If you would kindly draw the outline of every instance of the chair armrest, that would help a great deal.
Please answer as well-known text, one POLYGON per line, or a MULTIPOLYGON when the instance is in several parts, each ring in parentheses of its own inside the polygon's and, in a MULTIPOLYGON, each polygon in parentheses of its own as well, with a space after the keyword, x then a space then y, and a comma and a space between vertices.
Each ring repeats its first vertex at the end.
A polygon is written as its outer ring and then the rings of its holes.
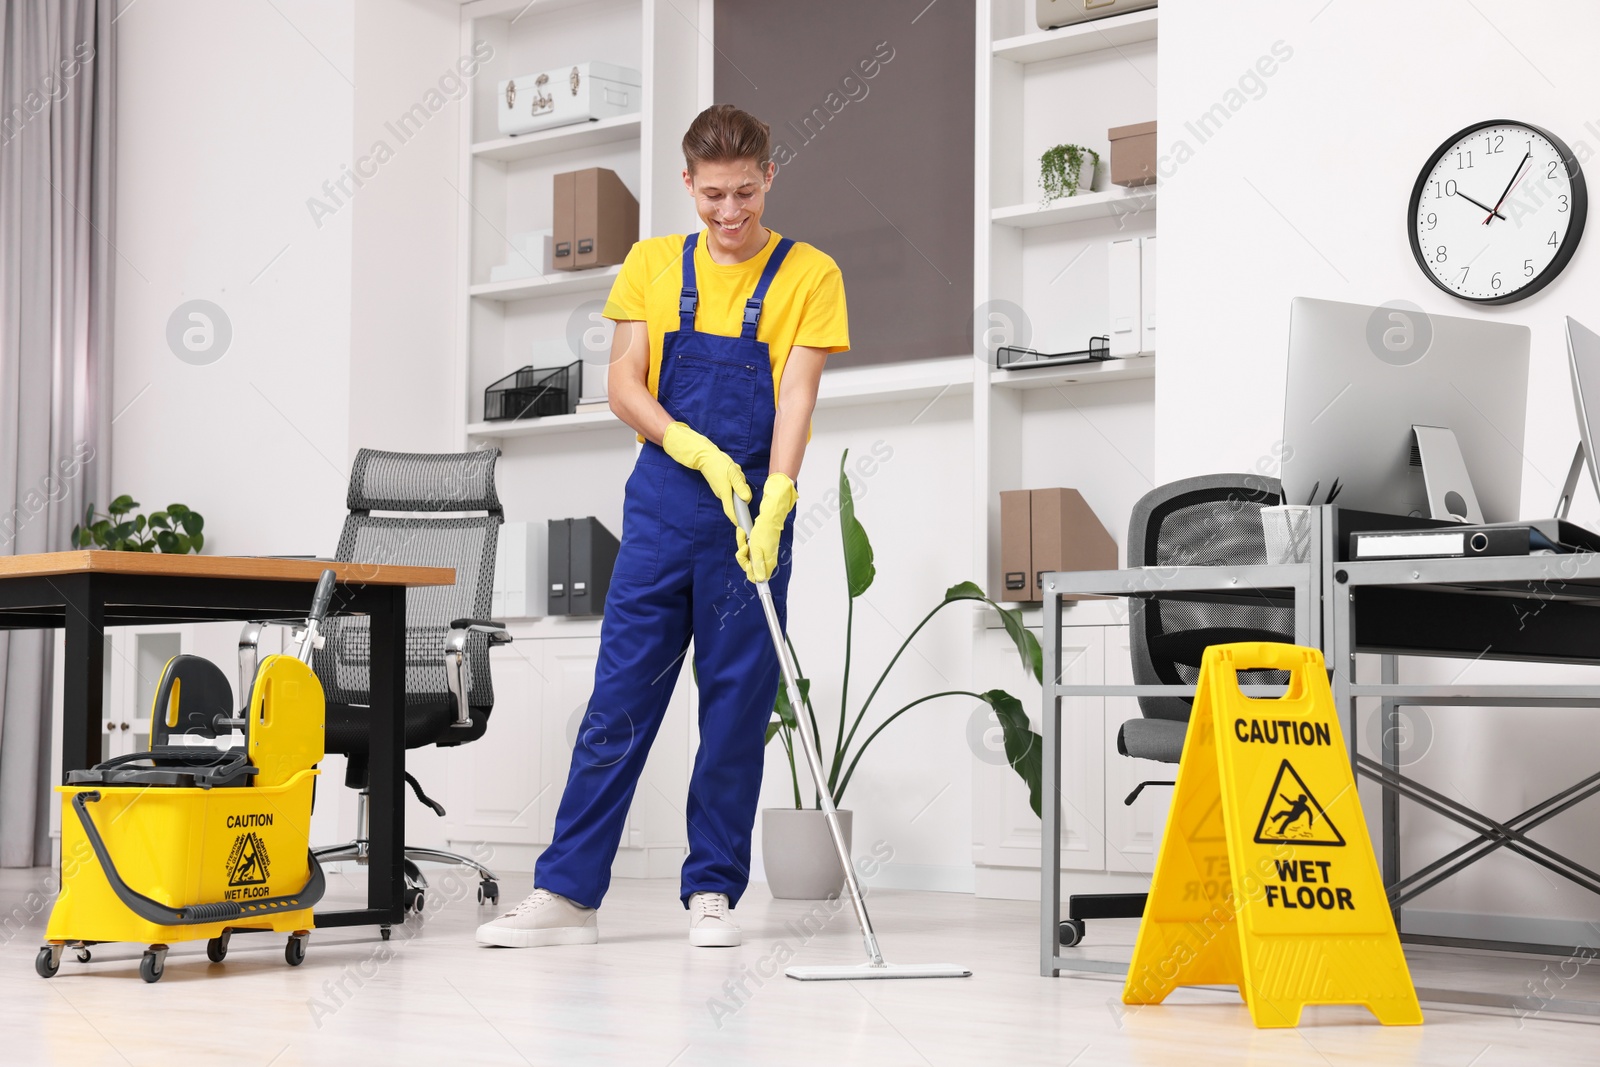
POLYGON ((465 618, 452 621, 446 640, 444 654, 447 684, 456 704, 456 716, 451 728, 469 728, 473 725, 463 678, 464 654, 468 633, 485 633, 492 647, 511 643, 512 639, 504 624, 496 621, 465 618))

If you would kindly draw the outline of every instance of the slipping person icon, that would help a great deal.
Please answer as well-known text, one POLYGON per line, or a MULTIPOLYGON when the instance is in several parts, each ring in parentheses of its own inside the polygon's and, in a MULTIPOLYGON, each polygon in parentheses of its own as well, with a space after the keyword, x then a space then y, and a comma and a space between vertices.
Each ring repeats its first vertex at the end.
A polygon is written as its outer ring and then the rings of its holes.
POLYGON ((1271 816, 1274 822, 1282 820, 1282 824, 1278 827, 1277 832, 1279 836, 1287 836, 1288 828, 1296 822, 1303 816, 1307 819, 1307 831, 1314 822, 1314 817, 1306 794, 1301 792, 1296 800, 1291 801, 1285 796, 1279 794, 1281 800, 1290 805, 1287 809, 1271 816))

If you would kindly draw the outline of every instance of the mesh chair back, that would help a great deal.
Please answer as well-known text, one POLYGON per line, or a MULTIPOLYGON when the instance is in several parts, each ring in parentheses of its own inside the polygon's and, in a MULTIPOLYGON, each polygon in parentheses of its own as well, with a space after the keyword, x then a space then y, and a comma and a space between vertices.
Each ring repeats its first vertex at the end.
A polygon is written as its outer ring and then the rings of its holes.
MULTIPOLYGON (((408 705, 435 704, 450 699, 444 665, 444 644, 452 620, 489 617, 498 532, 504 517, 493 479, 498 449, 454 454, 407 454, 361 449, 353 467, 348 498, 350 510, 336 552, 337 560, 399 565, 455 567, 457 576, 455 586, 414 588, 407 591, 406 692, 408 705), (401 514, 373 515, 378 510, 401 514)), ((333 617, 324 623, 325 646, 314 654, 313 666, 332 704, 369 705, 370 627, 365 617, 333 617)), ((472 633, 467 639, 464 679, 471 707, 485 710, 494 704, 486 636, 472 633)))
MULTIPOLYGON (((1281 504, 1281 488, 1278 479, 1246 474, 1206 475, 1169 483, 1147 493, 1133 508, 1127 543, 1128 566, 1246 565, 1267 563, 1260 509, 1281 504)), ((1130 641, 1134 679, 1139 684, 1194 684, 1198 678, 1201 652, 1206 645, 1244 641, 1293 641, 1294 609, 1268 604, 1214 603, 1154 597, 1130 600, 1130 641)), ((1147 717, 1187 721, 1193 700, 1181 697, 1139 697, 1141 712, 1147 717)), ((1240 680, 1264 684, 1287 684, 1284 671, 1245 672, 1240 680)))

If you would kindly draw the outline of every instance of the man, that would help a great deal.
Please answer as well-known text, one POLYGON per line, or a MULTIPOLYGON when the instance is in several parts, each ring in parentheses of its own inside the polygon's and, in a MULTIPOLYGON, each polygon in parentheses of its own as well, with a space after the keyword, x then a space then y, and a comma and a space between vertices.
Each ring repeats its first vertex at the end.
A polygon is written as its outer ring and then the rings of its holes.
POLYGON ((679 894, 690 914, 691 945, 736 947, 742 938, 729 913, 746 887, 768 724, 778 682, 776 657, 750 582, 770 581, 781 619, 785 617, 796 488, 825 357, 849 349, 843 279, 831 258, 811 246, 786 239, 761 224, 774 173, 767 125, 728 104, 701 112, 684 137, 684 183, 706 228, 698 234, 647 239, 631 249, 603 313, 617 322, 608 381, 610 407, 645 443, 626 488, 622 540, 606 603, 595 685, 555 823, 554 840, 536 863, 535 891, 512 911, 477 930, 479 943, 508 947, 595 943, 597 916, 634 789, 693 636, 701 734, 686 805, 689 847, 679 894), (733 496, 751 503, 756 516, 748 542, 734 519, 733 496))

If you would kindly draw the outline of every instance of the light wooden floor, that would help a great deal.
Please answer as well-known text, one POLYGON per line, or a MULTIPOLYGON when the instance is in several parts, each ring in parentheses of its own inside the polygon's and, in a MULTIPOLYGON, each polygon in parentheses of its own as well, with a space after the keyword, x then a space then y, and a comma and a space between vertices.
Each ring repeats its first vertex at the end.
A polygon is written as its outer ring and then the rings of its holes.
MULTIPOLYGON (((848 907, 827 918, 815 935, 794 924, 814 905, 774 901, 757 885, 737 913, 747 938, 740 950, 690 949, 674 881, 618 881, 600 914, 600 945, 516 951, 477 948, 471 929, 491 912, 476 906, 472 883, 448 873, 436 877, 427 916, 398 929, 386 945, 369 929, 314 933, 305 965, 290 969, 276 935, 239 935, 224 965, 208 964, 199 943, 174 947, 162 982, 148 986, 137 977, 138 946, 100 946, 88 966, 66 959, 57 978, 44 982, 32 972, 52 879, 47 871, 0 870, 0 1064, 230 1065, 363 1064, 622 1064, 648 1067, 743 1064, 1055 1064, 1312 1065, 1425 1063, 1461 1067, 1538 1063, 1543 1067, 1600 1062, 1600 1025, 1538 1010, 1509 1013, 1425 1005, 1427 1024, 1419 1028, 1381 1028, 1361 1008, 1309 1008, 1298 1031, 1257 1031, 1233 991, 1184 990, 1160 1007, 1124 1008, 1116 978, 1039 978, 1035 944, 1036 905, 947 894, 877 891, 870 902, 890 962, 957 962, 976 972, 966 980, 800 983, 781 977, 781 961, 857 963, 861 947, 848 907)), ((1534 997, 1532 1008, 1578 1001, 1600 1005, 1600 969, 1585 962, 1411 952, 1416 985, 1534 997)), ((1109 921, 1092 927, 1092 944, 1109 958, 1129 952, 1135 924, 1109 921)), ((504 897, 519 900, 530 880, 507 878, 504 897)), ((349 882, 336 877, 334 893, 349 896, 349 882)))

